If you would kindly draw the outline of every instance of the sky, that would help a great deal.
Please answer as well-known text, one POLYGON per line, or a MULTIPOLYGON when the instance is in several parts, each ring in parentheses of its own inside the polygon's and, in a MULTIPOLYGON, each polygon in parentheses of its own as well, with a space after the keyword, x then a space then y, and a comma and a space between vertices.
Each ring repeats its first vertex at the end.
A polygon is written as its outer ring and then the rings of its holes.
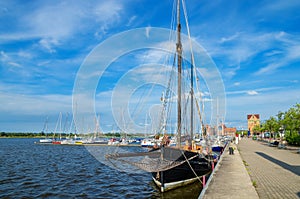
MULTIPOLYGON (((118 36, 143 27, 146 31, 158 28, 171 28, 173 0, 153 0, 69 1, 37 0, 31 1, 1 0, 0 5, 0 131, 11 132, 39 132, 43 130, 46 120, 49 132, 59 127, 58 118, 62 112, 62 126, 66 129, 71 125, 72 112, 77 110, 77 103, 83 108, 84 100, 76 103, 73 98, 76 91, 76 84, 83 67, 92 59, 92 55, 108 41, 114 41, 118 36)), ((262 120, 265 120, 281 111, 285 111, 300 101, 300 0, 264 0, 260 1, 242 0, 186 0, 186 7, 191 37, 196 42, 200 44, 215 64, 224 85, 226 100, 224 120, 226 125, 240 129, 247 129, 247 114, 260 114, 262 120)), ((92 95, 101 130, 105 132, 120 128, 115 120, 119 120, 127 112, 121 108, 116 109, 111 105, 120 104, 119 99, 128 97, 120 85, 126 86, 128 82, 123 82, 124 77, 143 79, 143 83, 164 79, 152 64, 162 59, 158 54, 148 50, 142 51, 138 49, 120 54, 117 59, 111 60, 110 66, 102 73, 96 70, 94 75, 99 76, 94 79, 95 89, 92 95), (117 100, 112 101, 114 95, 117 100)), ((160 103, 161 91, 155 96, 148 96, 147 109, 152 109, 160 103)), ((130 97, 131 103, 141 101, 140 95, 146 95, 143 90, 132 88, 135 92, 130 97)), ((106 47, 105 55, 109 57, 111 52, 117 52, 123 41, 116 41, 111 47, 106 47)), ((136 44, 135 36, 128 36, 125 41, 132 45, 136 44)), ((137 114, 140 119, 135 123, 147 123, 146 118, 137 114)), ((79 118, 77 122, 84 123, 87 119, 79 118)), ((206 93, 210 90, 204 86, 202 93, 206 93)), ((140 111, 131 105, 130 111, 140 111)), ((159 87, 143 86, 153 90, 159 87)), ((182 32, 187 34, 185 27, 182 32)))

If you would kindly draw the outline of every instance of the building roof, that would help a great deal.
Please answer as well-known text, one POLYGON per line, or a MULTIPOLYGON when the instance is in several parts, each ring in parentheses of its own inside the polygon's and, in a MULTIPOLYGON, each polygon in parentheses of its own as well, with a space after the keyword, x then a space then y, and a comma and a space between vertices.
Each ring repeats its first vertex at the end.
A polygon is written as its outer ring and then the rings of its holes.
POLYGON ((247 117, 248 121, 252 116, 256 117, 258 120, 260 118, 259 114, 251 114, 247 115, 247 117))

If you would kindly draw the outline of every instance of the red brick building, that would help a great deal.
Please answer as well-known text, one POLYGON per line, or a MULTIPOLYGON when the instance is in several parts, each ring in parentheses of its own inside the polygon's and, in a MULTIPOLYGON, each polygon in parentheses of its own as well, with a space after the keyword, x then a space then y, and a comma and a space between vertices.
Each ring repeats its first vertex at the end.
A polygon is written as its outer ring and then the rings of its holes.
POLYGON ((226 135, 235 136, 235 135, 237 131, 236 127, 226 127, 224 123, 223 126, 224 131, 223 135, 226 135))

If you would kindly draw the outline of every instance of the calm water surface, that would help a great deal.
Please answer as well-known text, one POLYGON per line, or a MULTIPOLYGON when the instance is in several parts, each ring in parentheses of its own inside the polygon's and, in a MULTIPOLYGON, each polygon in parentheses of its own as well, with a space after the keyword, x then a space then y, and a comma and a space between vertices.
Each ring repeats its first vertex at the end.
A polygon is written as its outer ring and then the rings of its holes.
MULTIPOLYGON (((121 172, 97 161, 88 151, 84 146, 46 145, 33 144, 36 139, 0 139, 0 198, 173 198, 198 198, 202 187, 198 183, 161 194, 151 179, 151 174, 145 172, 141 173, 131 173, 121 172)), ((130 150, 141 150, 140 147, 130 147, 130 150)), ((102 146, 93 146, 96 147, 104 147, 102 146)))

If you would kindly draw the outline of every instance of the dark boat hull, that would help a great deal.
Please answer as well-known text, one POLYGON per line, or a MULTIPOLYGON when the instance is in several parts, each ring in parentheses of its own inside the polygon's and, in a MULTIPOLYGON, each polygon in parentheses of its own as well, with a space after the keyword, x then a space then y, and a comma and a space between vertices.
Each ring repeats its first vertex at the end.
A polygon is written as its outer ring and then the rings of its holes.
POLYGON ((217 152, 222 152, 224 149, 224 147, 222 146, 212 146, 212 151, 217 152))
POLYGON ((160 151, 165 159, 178 162, 185 161, 185 162, 179 165, 163 171, 157 172, 152 172, 152 176, 154 181, 161 191, 162 192, 192 183, 199 179, 201 176, 209 175, 212 169, 210 162, 207 158, 201 156, 196 152, 187 151, 169 147, 165 147, 160 151), (184 160, 189 159, 188 162, 184 160))

